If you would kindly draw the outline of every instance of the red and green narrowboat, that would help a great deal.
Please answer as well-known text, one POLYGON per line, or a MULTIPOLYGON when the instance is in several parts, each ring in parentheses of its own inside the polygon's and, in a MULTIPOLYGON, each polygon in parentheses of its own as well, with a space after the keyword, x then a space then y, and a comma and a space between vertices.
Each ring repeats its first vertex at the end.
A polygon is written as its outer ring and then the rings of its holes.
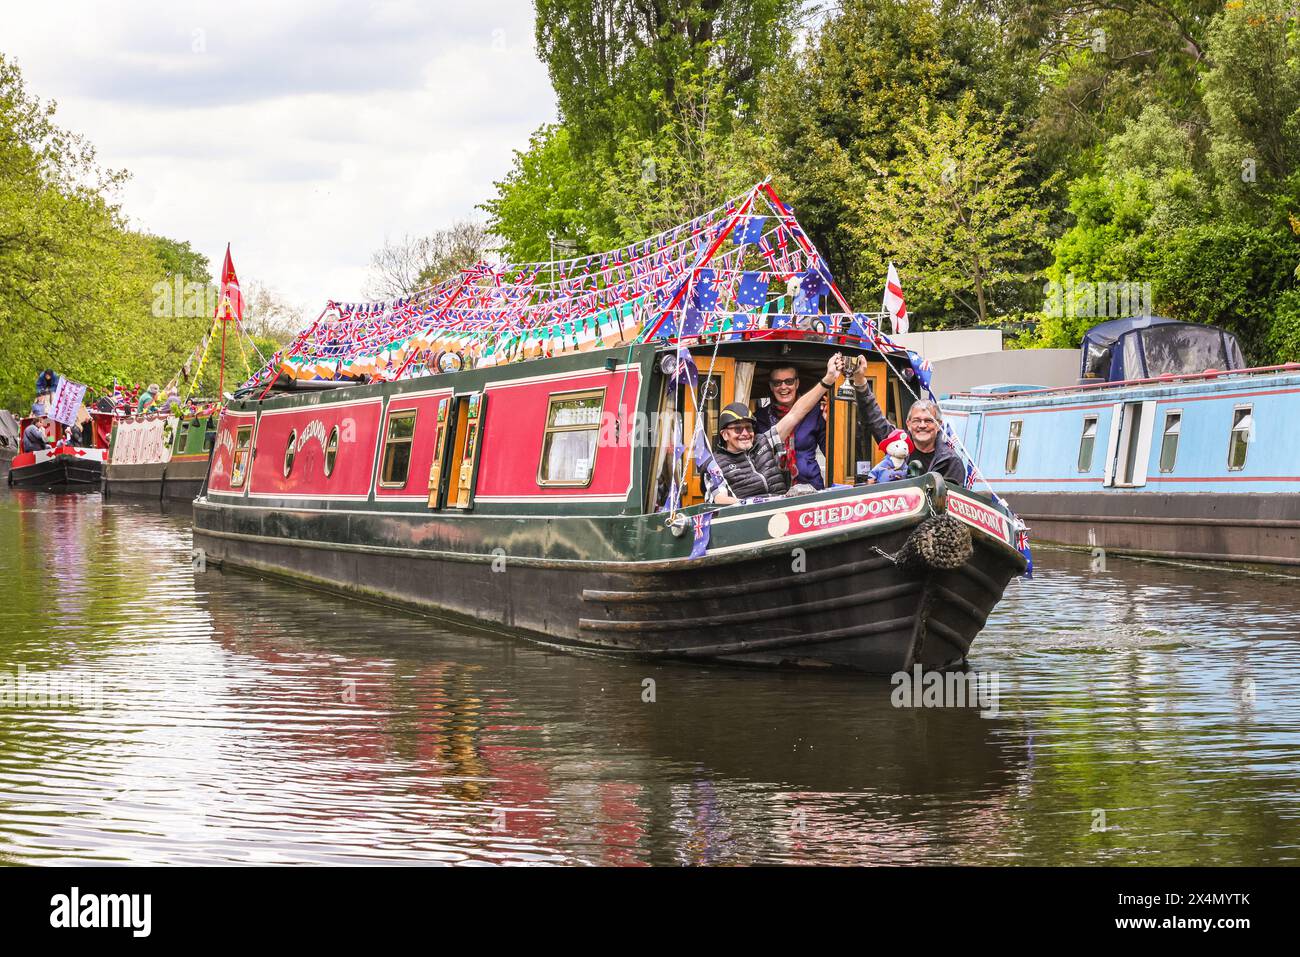
POLYGON ((115 414, 111 417, 112 429, 103 478, 104 495, 146 498, 155 501, 192 502, 200 490, 207 472, 208 460, 215 438, 221 408, 214 403, 188 406, 178 413, 115 414))
POLYGON ((793 214, 764 183, 742 197, 683 226, 623 250, 557 263, 475 267, 419 296, 378 305, 332 303, 324 314, 222 410, 205 487, 194 504, 194 542, 210 562, 279 575, 357 596, 457 616, 544 643, 607 655, 840 668, 879 673, 960 666, 1011 579, 1025 571, 1016 518, 995 497, 952 486, 933 473, 882 485, 855 485, 860 463, 875 450, 860 434, 852 389, 835 391, 826 406, 825 491, 711 506, 693 456, 692 437, 715 435, 719 410, 731 401, 756 401, 770 369, 793 366, 811 383, 832 354, 866 355, 875 394, 896 422, 910 403, 906 361, 866 314, 821 311, 824 296, 842 300, 793 214), (965 557, 933 561, 914 542, 938 519, 970 531, 965 557))

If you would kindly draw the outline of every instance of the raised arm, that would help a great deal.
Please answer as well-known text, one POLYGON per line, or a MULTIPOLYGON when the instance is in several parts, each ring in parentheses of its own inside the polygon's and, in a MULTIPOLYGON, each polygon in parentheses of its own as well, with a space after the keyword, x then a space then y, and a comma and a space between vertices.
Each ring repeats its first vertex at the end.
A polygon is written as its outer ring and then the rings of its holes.
POLYGON ((822 381, 810 389, 796 401, 790 412, 778 421, 775 428, 778 436, 783 443, 787 441, 801 422, 820 402, 822 395, 833 390, 842 372, 843 358, 837 353, 828 360, 826 373, 822 381))
POLYGON ((859 412, 859 423, 865 424, 877 444, 897 428, 884 415, 869 385, 867 373, 868 369, 867 361, 864 356, 858 356, 851 377, 859 412))

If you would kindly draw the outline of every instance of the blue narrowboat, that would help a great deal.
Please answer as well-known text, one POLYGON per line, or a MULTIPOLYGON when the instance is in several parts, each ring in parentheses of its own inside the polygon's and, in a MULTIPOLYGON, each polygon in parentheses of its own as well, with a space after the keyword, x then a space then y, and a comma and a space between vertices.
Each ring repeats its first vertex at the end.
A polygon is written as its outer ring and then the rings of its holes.
POLYGON ((1201 560, 1300 565, 1300 432, 1295 427, 1300 409, 1300 363, 1247 369, 1234 336, 1213 326, 1150 317, 1111 320, 1094 327, 1083 339, 1080 382, 1074 387, 990 386, 945 398, 944 418, 972 455, 983 478, 1029 523, 1035 540, 1101 548, 1112 552, 1201 560))

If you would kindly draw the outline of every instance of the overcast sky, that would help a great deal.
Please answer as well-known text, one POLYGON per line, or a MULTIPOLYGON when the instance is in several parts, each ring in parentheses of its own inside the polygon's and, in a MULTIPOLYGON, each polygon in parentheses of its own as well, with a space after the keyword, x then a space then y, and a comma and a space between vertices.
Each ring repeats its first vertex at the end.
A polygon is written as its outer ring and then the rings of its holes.
POLYGON ((242 282, 261 281, 314 316, 327 299, 361 299, 370 255, 389 238, 428 232, 459 218, 484 218, 473 206, 487 198, 536 127, 554 118, 554 100, 546 71, 533 50, 533 8, 530 0, 494 0, 366 3, 325 0, 71 2, 50 0, 42 3, 4 5, 0 50, 20 63, 30 94, 58 102, 57 122, 92 141, 102 166, 128 169, 133 176, 122 196, 124 209, 136 227, 191 243, 218 270, 228 240, 242 282))

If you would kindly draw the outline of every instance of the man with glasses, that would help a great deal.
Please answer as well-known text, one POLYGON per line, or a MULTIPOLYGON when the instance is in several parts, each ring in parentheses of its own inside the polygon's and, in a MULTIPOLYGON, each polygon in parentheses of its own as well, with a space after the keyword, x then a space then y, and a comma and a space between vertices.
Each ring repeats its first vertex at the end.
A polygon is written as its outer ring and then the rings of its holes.
MULTIPOLYGON (((821 468, 817 460, 818 449, 825 453, 826 435, 826 421, 819 405, 798 424, 788 445, 786 465, 795 482, 806 484, 821 491, 825 486, 821 468)), ((780 366, 769 372, 769 385, 772 395, 772 404, 758 410, 756 417, 756 429, 762 432, 770 430, 793 409, 798 394, 799 382, 798 370, 790 366, 780 366)))
MULTIPOLYGON (((945 441, 939 440, 942 423, 941 411, 936 403, 926 400, 918 400, 909 409, 906 421, 906 430, 913 440, 914 449, 908 462, 920 462, 921 474, 936 472, 949 482, 963 487, 966 477, 966 466, 957 451, 945 441)), ((878 444, 897 428, 884 415, 869 386, 867 362, 864 356, 858 356, 851 375, 858 405, 860 429, 865 426, 878 444)))
POLYGON ((714 485, 709 489, 708 501, 722 505, 734 504, 744 499, 760 495, 783 495, 790 489, 791 479, 784 466, 786 444, 805 417, 817 407, 823 395, 832 392, 843 369, 842 357, 837 354, 828 359, 826 376, 793 404, 789 411, 768 429, 758 433, 755 418, 744 402, 734 402, 723 409, 719 416, 719 431, 712 452, 726 486, 714 485))

